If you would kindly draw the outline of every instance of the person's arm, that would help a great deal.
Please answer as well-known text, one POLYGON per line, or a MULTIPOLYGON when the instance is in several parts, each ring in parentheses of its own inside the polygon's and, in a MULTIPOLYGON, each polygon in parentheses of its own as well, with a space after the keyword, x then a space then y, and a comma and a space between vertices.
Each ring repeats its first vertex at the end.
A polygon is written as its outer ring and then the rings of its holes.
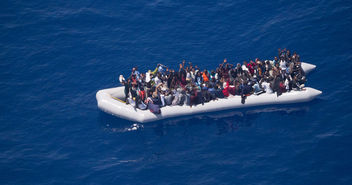
POLYGON ((158 68, 158 67, 156 67, 151 73, 153 76, 156 72, 157 74, 158 68))
POLYGON ((190 71, 192 68, 192 64, 193 63, 189 62, 189 67, 190 71))
POLYGON ((161 83, 160 83, 156 86, 155 90, 156 94, 158 92, 158 88, 163 84, 161 83))
POLYGON ((180 62, 179 67, 179 73, 182 69, 182 64, 180 62))

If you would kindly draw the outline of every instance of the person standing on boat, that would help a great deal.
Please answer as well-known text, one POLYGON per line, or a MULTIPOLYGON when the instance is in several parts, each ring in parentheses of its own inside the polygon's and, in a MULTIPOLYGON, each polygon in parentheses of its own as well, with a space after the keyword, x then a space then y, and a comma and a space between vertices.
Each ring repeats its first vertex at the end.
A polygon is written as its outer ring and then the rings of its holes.
POLYGON ((247 65, 248 70, 250 73, 252 77, 254 73, 254 68, 256 64, 251 60, 250 61, 247 65))
POLYGON ((121 84, 124 85, 125 100, 123 100, 127 103, 125 104, 128 104, 128 100, 130 89, 130 83, 131 83, 129 78, 126 82, 126 80, 121 81, 121 84))
POLYGON ((285 61, 288 63, 290 63, 292 58, 290 52, 290 50, 287 50, 285 54, 285 61))
POLYGON ((131 76, 135 75, 136 79, 139 79, 140 75, 140 72, 139 72, 137 67, 133 67, 135 68, 132 68, 132 71, 131 76))
POLYGON ((167 66, 164 65, 159 63, 158 65, 157 63, 158 72, 164 74, 166 72, 167 66))
POLYGON ((135 108, 139 107, 138 106, 139 101, 139 97, 137 91, 138 91, 137 87, 137 83, 133 82, 132 83, 130 87, 130 91, 132 98, 133 101, 134 99, 135 103, 135 108))

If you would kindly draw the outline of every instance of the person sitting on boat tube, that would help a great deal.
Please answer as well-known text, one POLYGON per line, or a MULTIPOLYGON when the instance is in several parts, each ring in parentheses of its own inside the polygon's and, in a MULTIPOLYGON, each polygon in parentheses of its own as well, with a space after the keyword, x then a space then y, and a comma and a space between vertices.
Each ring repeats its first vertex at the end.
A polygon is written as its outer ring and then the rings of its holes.
POLYGON ((161 113, 161 109, 160 109, 159 105, 155 104, 154 103, 151 97, 148 97, 146 101, 146 103, 148 107, 148 108, 151 112, 155 114, 159 114, 161 113))
POLYGON ((240 84, 241 98, 241 103, 244 104, 245 104, 245 100, 248 95, 249 97, 252 91, 252 88, 247 81, 243 81, 241 85, 240 84))
POLYGON ((160 86, 159 84, 156 88, 155 86, 155 90, 152 94, 152 97, 148 97, 146 100, 146 105, 147 103, 148 108, 151 112, 155 114, 159 114, 161 113, 160 106, 158 102, 159 102, 158 93, 158 89, 160 86))

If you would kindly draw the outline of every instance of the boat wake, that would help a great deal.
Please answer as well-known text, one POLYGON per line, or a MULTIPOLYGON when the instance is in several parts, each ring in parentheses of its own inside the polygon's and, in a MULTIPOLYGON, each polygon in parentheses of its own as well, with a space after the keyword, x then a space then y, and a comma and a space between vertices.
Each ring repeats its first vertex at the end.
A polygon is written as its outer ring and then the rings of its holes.
POLYGON ((165 128, 171 126, 189 126, 197 124, 202 124, 206 126, 210 124, 203 124, 203 122, 209 123, 209 121, 216 124, 218 128, 218 133, 222 133, 237 130, 243 127, 251 127, 253 122, 258 118, 261 113, 274 113, 282 115, 300 114, 304 114, 309 111, 309 105, 296 104, 298 105, 287 105, 286 107, 278 106, 269 106, 259 107, 254 109, 250 108, 238 110, 224 111, 194 115, 187 116, 176 118, 172 118, 148 123, 144 125, 139 123, 136 123, 113 116, 101 111, 100 116, 100 123, 105 131, 109 132, 118 133, 125 133, 132 132, 141 131, 145 129, 156 128, 165 128))

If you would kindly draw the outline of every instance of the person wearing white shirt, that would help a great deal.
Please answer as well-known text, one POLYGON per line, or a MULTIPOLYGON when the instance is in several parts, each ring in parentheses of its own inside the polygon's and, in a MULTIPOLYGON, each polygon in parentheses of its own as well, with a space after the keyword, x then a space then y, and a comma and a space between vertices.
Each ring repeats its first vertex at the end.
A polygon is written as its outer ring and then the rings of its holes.
POLYGON ((282 71, 285 71, 287 67, 286 65, 286 61, 284 60, 280 60, 280 64, 279 65, 282 71))
POLYGON ((263 84, 261 84, 264 90, 267 94, 269 94, 273 93, 273 91, 270 86, 270 83, 269 83, 265 81, 263 82, 261 83, 263 84))

